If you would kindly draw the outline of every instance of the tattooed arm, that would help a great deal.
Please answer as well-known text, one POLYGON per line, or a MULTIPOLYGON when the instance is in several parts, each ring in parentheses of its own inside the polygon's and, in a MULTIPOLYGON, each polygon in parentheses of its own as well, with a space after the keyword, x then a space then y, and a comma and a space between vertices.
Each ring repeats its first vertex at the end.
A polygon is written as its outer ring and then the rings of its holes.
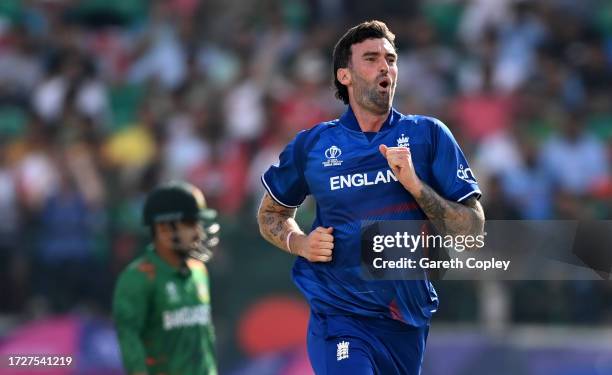
POLYGON ((266 192, 259 207, 257 218, 261 235, 269 242, 279 248, 296 255, 301 256, 312 262, 328 262, 332 260, 333 240, 333 228, 318 227, 306 236, 295 220, 296 209, 286 207, 278 203, 266 192))
POLYGON ((475 197, 470 197, 460 203, 447 200, 441 196, 425 183, 421 182, 419 189, 413 193, 413 196, 421 208, 439 232, 444 234, 459 235, 480 235, 483 231, 485 218, 483 210, 481 205, 475 197))
POLYGON ((454 235, 480 235, 483 231, 485 218, 483 208, 475 197, 471 197, 460 203, 450 201, 442 197, 429 186, 418 178, 414 169, 409 148, 403 147, 388 147, 381 144, 380 151, 387 160, 389 165, 406 190, 411 193, 421 208, 440 233, 454 235))
POLYGON ((287 243, 286 239, 290 232, 294 232, 294 234, 304 234, 295 220, 296 208, 289 208, 281 205, 274 201, 268 193, 265 193, 259 208, 257 218, 261 235, 269 242, 281 249, 291 252, 287 247, 287 243))

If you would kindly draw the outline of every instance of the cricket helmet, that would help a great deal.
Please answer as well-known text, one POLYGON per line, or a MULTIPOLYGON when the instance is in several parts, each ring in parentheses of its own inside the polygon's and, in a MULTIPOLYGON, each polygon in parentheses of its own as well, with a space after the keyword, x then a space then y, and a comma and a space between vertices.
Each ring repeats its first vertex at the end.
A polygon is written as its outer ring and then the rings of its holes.
POLYGON ((216 211, 207 207, 205 198, 200 189, 188 183, 180 181, 172 181, 160 185, 148 194, 145 201, 143 212, 143 223, 150 227, 157 223, 174 223, 182 221, 196 221, 201 223, 203 231, 202 235, 187 247, 182 246, 176 250, 201 261, 208 261, 212 255, 213 248, 217 246, 219 241, 218 234, 220 227, 216 221, 217 215, 216 211))

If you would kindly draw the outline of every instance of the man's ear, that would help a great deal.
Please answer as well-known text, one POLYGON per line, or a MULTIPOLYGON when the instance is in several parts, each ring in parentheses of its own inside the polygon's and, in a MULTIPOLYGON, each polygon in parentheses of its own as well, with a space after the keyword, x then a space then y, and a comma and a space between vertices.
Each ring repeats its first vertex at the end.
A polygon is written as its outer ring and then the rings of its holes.
POLYGON ((350 72, 348 68, 338 68, 336 72, 336 77, 339 82, 344 85, 347 86, 351 83, 351 76, 350 72))

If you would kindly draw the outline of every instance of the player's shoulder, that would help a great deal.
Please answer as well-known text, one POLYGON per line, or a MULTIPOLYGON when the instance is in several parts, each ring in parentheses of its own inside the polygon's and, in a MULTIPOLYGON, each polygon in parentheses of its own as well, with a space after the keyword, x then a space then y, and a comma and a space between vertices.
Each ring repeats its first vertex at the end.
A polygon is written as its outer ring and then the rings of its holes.
POLYGON ((317 141, 323 137, 333 137, 333 133, 329 131, 334 128, 339 124, 339 120, 337 119, 335 120, 327 121, 319 123, 315 125, 308 129, 303 130, 298 133, 297 134, 294 140, 295 147, 303 152, 309 150, 317 141))
POLYGON ((435 117, 423 115, 403 115, 399 122, 401 128, 406 128, 411 127, 412 129, 416 128, 418 133, 435 144, 440 137, 445 138, 452 138, 452 133, 445 123, 439 119, 435 117))
POLYGON ((127 265, 121 274, 120 278, 135 280, 150 281, 155 279, 157 273, 157 269, 155 264, 150 258, 147 254, 143 254, 135 259, 127 265))
POLYGON ((296 136, 296 140, 300 139, 304 139, 306 141, 319 137, 323 135, 328 131, 336 127, 339 123, 339 119, 334 119, 336 120, 327 121, 316 124, 310 128, 300 131, 296 136))
POLYGON ((437 118, 431 116, 421 115, 416 115, 412 114, 408 115, 400 114, 401 116, 398 122, 401 126, 416 126, 425 130, 438 130, 441 128, 446 128, 446 125, 442 121, 437 118))

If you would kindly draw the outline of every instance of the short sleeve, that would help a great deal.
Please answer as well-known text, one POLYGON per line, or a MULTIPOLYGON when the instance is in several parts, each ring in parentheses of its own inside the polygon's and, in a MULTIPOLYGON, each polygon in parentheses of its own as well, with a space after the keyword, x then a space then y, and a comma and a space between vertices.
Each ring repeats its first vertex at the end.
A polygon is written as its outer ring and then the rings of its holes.
POLYGON ((304 177, 303 170, 305 155, 303 155, 303 148, 299 148, 300 142, 300 138, 305 133, 301 132, 285 148, 280 155, 278 164, 272 165, 262 176, 262 182, 266 190, 276 202, 286 207, 293 208, 298 207, 304 200, 309 193, 308 187, 304 177))
POLYGON ((438 120, 434 120, 435 127, 434 140, 433 172, 440 194, 450 200, 460 202, 471 196, 475 196, 480 199, 481 193, 476 178, 467 161, 461 149, 447 126, 438 120))

